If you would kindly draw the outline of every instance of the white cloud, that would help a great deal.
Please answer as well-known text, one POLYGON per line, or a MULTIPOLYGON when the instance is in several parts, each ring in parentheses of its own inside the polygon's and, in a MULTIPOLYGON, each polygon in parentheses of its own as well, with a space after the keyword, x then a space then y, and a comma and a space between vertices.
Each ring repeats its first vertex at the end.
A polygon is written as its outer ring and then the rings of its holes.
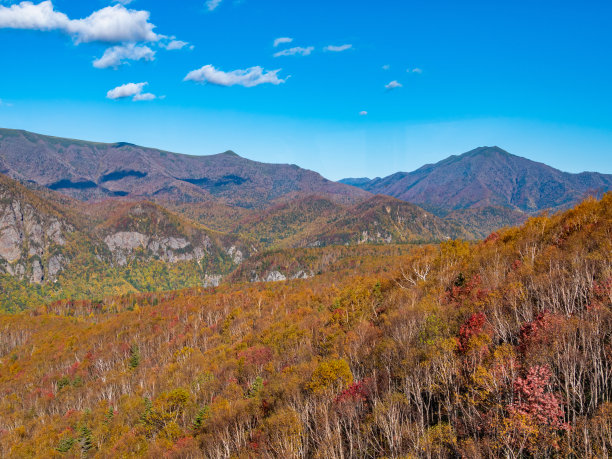
POLYGON ((27 29, 45 31, 61 31, 71 36, 76 43, 89 42, 105 42, 110 43, 133 42, 151 42, 158 41, 161 37, 152 30, 156 27, 149 21, 150 13, 146 11, 129 10, 120 4, 109 6, 94 12, 84 19, 71 19, 65 14, 55 10, 51 0, 47 0, 37 4, 26 1, 8 7, 0 6, 0 28, 27 29))
POLYGON ((156 99, 156 97, 154 94, 150 93, 141 93, 134 95, 134 96, 132 100, 135 101, 147 101, 156 99))
POLYGON ((126 45, 121 45, 109 48, 104 52, 103 56, 93 62, 93 66, 97 68, 107 68, 111 67, 116 68, 123 64, 128 60, 137 60, 154 61, 156 52, 144 45, 136 45, 131 43, 126 45))
POLYGON ((119 3, 125 5, 127 5, 133 2, 133 0, 113 0, 115 4, 116 3, 119 3))
POLYGON ((262 67, 257 66, 242 70, 240 69, 229 72, 225 72, 218 70, 212 65, 206 65, 199 69, 189 72, 183 81, 192 81, 222 86, 231 86, 238 85, 246 87, 253 87, 262 84, 269 83, 274 85, 278 85, 286 82, 286 79, 280 79, 277 74, 281 70, 265 71, 262 67))
POLYGON ((55 12, 51 1, 45 1, 35 6, 32 2, 24 1, 17 5, 11 5, 10 7, 0 6, 0 28, 31 29, 41 30, 45 31, 59 29, 65 29, 70 22, 67 16, 62 13, 55 12))
POLYGON ((397 81, 395 80, 392 81, 386 85, 385 86, 386 89, 391 90, 398 88, 401 88, 403 85, 397 81))
POLYGON ((384 65, 382 67, 383 70, 388 70, 390 69, 390 65, 388 64, 384 65))
POLYGON ((287 37, 281 37, 274 40, 274 44, 273 45, 275 48, 282 44, 287 44, 293 42, 293 38, 287 37))
POLYGON ((423 73, 422 69, 418 68, 415 68, 411 70, 409 69, 408 68, 408 72, 414 73, 421 74, 423 73))
POLYGON ((327 46, 323 49, 326 51, 333 52, 341 52, 352 48, 353 44, 346 44, 337 46, 331 45, 327 46))
POLYGON ((155 94, 149 93, 142 93, 144 86, 148 85, 148 82, 143 82, 139 83, 130 83, 119 86, 107 92, 107 98, 114 100, 128 98, 132 97, 132 101, 143 101, 152 100, 156 98, 155 94))
POLYGON ((305 48, 303 47, 296 47, 280 51, 274 54, 274 57, 287 56, 298 55, 307 56, 311 54, 314 49, 313 45, 305 48))
MULTIPOLYGON (((174 40, 174 39, 172 40, 166 44, 162 44, 161 46, 167 50, 179 50, 190 44, 186 42, 179 40, 174 40)), ((193 45, 189 48, 193 49, 193 45)))
POLYGON ((206 6, 210 12, 214 10, 219 6, 222 1, 223 0, 207 0, 206 2, 206 6))
POLYGON ((367 116, 368 114, 368 112, 366 111, 362 111, 358 114, 361 116, 367 116))

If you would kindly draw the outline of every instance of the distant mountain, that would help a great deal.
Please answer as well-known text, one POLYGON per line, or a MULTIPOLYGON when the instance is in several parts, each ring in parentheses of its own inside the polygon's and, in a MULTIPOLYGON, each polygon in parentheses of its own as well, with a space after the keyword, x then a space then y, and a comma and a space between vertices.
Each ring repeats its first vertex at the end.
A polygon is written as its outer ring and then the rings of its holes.
POLYGON ((378 195, 351 206, 341 205, 321 196, 311 196, 279 205, 245 219, 233 230, 244 239, 251 238, 255 244, 273 248, 312 247, 335 245, 357 245, 366 243, 385 244, 434 242, 454 238, 470 239, 475 236, 465 230, 460 223, 439 218, 417 206, 388 196, 378 195))
POLYGON ((482 147, 458 156, 452 156, 435 164, 426 165, 411 173, 399 172, 384 178, 379 178, 364 182, 359 179, 346 179, 341 181, 376 194, 384 194, 419 205, 438 215, 445 215, 451 211, 465 209, 479 209, 489 207, 504 207, 527 213, 532 213, 547 209, 557 210, 569 207, 591 193, 600 193, 612 188, 612 176, 593 172, 574 174, 563 172, 541 163, 510 154, 498 147, 482 147))
POLYGON ((301 194, 325 194, 340 202, 355 202, 368 196, 366 192, 325 179, 317 173, 293 165, 260 163, 243 158, 232 152, 227 152, 209 156, 192 156, 167 152, 125 143, 105 144, 45 136, 17 130, 0 129, 0 172, 25 183, 34 183, 82 200, 89 200, 110 197, 144 198, 182 203, 215 200, 237 206, 261 208, 270 205, 271 201, 301 194))
POLYGON ((457 238, 468 239, 472 236, 459 224, 448 222, 413 204, 387 196, 377 195, 353 206, 333 217, 325 226, 318 228, 316 232, 308 237, 306 245, 310 246, 327 245, 376 243, 425 243, 457 238))
POLYGON ((261 212, 257 212, 243 218, 231 231, 240 234, 244 238, 251 238, 255 244, 268 248, 291 247, 304 245, 304 239, 315 232, 326 226, 331 219, 346 212, 346 208, 324 196, 311 195, 303 198, 281 203, 261 212))

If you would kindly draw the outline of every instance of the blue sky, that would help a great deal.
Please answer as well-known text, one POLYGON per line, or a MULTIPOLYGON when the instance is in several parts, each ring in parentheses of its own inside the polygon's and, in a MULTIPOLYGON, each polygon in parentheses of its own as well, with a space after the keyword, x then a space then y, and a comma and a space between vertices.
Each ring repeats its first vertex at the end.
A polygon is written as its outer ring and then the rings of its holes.
POLYGON ((612 174, 612 34, 609 29, 612 3, 601 1, 568 2, 564 1, 368 1, 184 0, 173 2, 152 0, 92 1, 61 0, 24 2, 0 0, 0 126, 61 136, 111 142, 124 141, 190 154, 211 154, 231 149, 250 159, 268 162, 295 163, 335 180, 347 176, 384 176, 399 170, 407 171, 483 145, 497 145, 511 152, 572 172, 590 169, 612 174))

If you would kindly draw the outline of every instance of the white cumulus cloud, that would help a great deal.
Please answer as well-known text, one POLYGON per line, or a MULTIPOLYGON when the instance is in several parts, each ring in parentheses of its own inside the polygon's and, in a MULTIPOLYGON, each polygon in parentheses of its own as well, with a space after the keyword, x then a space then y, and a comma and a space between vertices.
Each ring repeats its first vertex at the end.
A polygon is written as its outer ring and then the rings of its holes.
POLYGON ((45 0, 35 4, 31 1, 23 1, 7 6, 0 5, 0 29, 5 28, 61 32, 71 37, 75 44, 94 42, 106 43, 117 45, 107 49, 102 57, 94 61, 94 66, 98 68, 116 67, 127 60, 155 60, 155 52, 147 44, 152 44, 167 50, 176 50, 184 48, 188 43, 176 39, 176 37, 157 34, 154 30, 156 26, 150 22, 150 12, 143 10, 133 10, 125 7, 129 0, 116 0, 114 5, 100 9, 81 19, 73 19, 55 9, 52 0, 45 0))
POLYGON ((279 70, 266 71, 262 67, 258 66, 226 72, 217 69, 211 65, 206 65, 201 68, 188 73, 184 80, 223 86, 233 86, 237 85, 247 87, 252 87, 267 83, 277 85, 286 82, 286 79, 279 79, 278 74, 279 70))
POLYGON ((282 44, 287 44, 293 42, 293 38, 287 37, 280 37, 276 39, 275 38, 273 46, 275 47, 275 48, 282 44))
POLYGON ((0 28, 25 29, 45 31, 61 31, 71 36, 76 43, 89 42, 105 42, 109 43, 132 42, 152 42, 162 38, 152 30, 156 27, 149 22, 150 12, 131 10, 120 4, 109 6, 93 12, 88 17, 81 19, 71 19, 65 14, 55 10, 52 1, 47 0, 37 4, 26 0, 8 7, 0 6, 0 28))
POLYGON ((311 54, 314 49, 313 45, 308 47, 296 47, 280 51, 274 54, 274 57, 287 56, 298 55, 307 56, 311 54))
POLYGON ((353 44, 344 44, 337 46, 333 45, 329 45, 324 48, 325 51, 334 52, 341 52, 352 48, 353 44))
POLYGON ((155 58, 155 51, 145 45, 136 45, 132 43, 125 45, 121 45, 109 48, 104 52, 103 56, 93 62, 93 66, 97 68, 117 68, 128 60, 137 60, 153 61, 155 58))
POLYGON ((140 83, 128 83, 117 87, 107 92, 107 98, 114 100, 127 98, 131 97, 133 101, 143 101, 152 100, 156 98, 155 94, 149 93, 143 93, 143 90, 146 85, 148 85, 148 82, 142 82, 140 83))

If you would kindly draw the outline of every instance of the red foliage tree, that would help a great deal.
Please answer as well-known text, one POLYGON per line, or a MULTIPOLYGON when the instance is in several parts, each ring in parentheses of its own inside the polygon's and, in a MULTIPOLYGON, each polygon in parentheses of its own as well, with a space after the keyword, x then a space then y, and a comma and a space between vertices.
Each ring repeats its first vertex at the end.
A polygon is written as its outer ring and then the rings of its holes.
POLYGON ((550 427, 554 429, 566 429, 567 427, 563 422, 564 413, 562 407, 562 402, 556 395, 548 390, 552 373, 548 367, 544 366, 534 366, 528 372, 525 378, 517 378, 514 384, 514 391, 516 400, 510 407, 509 412, 527 416, 538 424, 550 427))

